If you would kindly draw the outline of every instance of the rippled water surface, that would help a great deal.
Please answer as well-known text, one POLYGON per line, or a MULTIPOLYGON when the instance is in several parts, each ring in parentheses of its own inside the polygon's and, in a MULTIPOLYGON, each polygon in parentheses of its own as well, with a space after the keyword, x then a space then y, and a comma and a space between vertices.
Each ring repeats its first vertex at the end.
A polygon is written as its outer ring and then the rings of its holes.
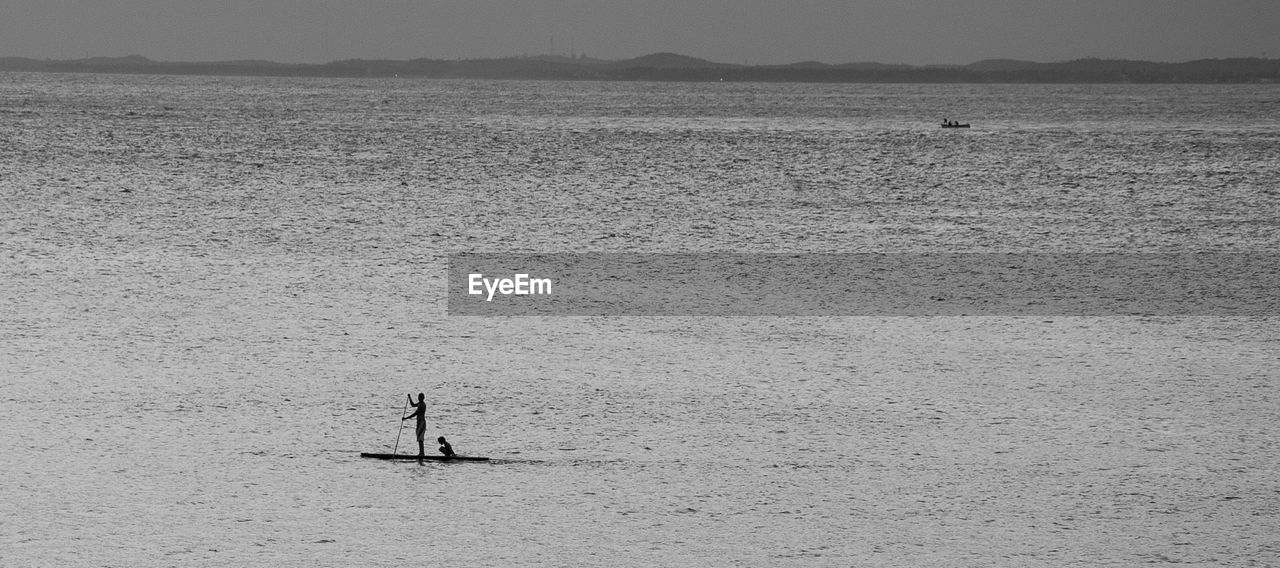
POLYGON ((1277 480, 1277 322, 1267 313, 1216 317, 588 318, 462 318, 444 313, 445 254, 456 251, 807 252, 1276 251, 1280 211, 1280 99, 1272 86, 1134 86, 689 84, 288 79, 0 74, 0 478, 0 564, 21 566, 321 565, 632 566, 1045 566, 1192 562, 1241 566, 1280 563, 1280 484, 1277 480), (413 446, 412 431, 398 432, 405 393, 428 393, 429 436, 447 435, 459 453, 494 457, 491 463, 387 463, 357 456, 413 446), (968 131, 937 128, 943 117, 974 124, 968 131))

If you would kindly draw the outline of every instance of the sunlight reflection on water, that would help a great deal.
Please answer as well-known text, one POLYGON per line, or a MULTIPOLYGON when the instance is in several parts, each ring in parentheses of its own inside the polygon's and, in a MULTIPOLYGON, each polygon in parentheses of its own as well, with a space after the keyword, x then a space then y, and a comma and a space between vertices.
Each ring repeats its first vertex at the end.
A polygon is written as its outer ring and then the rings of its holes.
POLYGON ((995 86, 556 83, 18 75, 0 86, 3 252, 0 408, 6 417, 4 558, 18 565, 317 564, 387 566, 423 560, 474 565, 1006 565, 1129 562, 1154 555, 1240 564, 1274 554, 1274 385, 1275 321, 1267 318, 446 318, 443 257, 449 252, 1272 251, 1276 240, 1277 137, 1269 90, 1247 86, 995 86), (431 435, 446 434, 460 453, 499 458, 491 463, 390 463, 359 459, 359 452, 393 449, 405 393, 428 393, 431 435), (935 128, 947 116, 975 123, 966 133, 935 128))

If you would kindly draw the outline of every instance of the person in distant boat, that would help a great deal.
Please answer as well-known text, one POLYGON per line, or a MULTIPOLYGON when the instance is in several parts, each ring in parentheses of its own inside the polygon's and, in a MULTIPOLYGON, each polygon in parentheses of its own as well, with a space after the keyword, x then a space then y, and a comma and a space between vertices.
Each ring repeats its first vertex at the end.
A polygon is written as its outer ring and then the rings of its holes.
POLYGON ((455 456, 455 454, 450 444, 445 437, 441 436, 437 440, 440 445, 439 450, 445 457, 451 458, 455 456))
POLYGON ((412 395, 408 395, 410 403, 415 407, 415 411, 411 414, 402 418, 402 420, 407 420, 416 417, 416 434, 419 450, 418 456, 421 457, 425 456, 425 451, 424 438, 426 430, 425 412, 426 408, 425 397, 425 393, 419 393, 417 402, 413 403, 412 395))

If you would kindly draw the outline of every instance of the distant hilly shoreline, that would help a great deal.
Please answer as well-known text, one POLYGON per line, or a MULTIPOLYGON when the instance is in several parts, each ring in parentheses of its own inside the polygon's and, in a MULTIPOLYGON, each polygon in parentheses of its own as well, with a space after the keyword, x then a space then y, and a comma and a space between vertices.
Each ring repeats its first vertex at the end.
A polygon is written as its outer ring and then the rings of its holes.
POLYGON ((780 65, 744 65, 720 63, 672 53, 659 53, 623 60, 602 60, 583 57, 543 56, 458 60, 424 59, 398 60, 349 59, 320 64, 295 64, 256 60, 205 62, 158 62, 139 55, 60 60, 13 57, 0 58, 0 71, 25 72, 328 77, 398 77, 563 80, 825 82, 858 83, 1280 83, 1280 59, 1247 58, 1194 60, 1175 64, 1132 60, 1086 59, 1049 63, 1002 59, 985 60, 965 65, 928 65, 924 66, 869 63, 829 64, 811 61, 780 65))

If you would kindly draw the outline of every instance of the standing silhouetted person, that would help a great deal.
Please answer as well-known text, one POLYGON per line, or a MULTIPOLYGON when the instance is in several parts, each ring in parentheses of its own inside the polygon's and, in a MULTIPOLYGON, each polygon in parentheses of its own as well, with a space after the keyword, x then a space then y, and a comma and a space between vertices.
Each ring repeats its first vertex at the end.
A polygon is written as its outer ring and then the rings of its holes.
POLYGON ((407 420, 416 417, 416 434, 419 450, 418 457, 425 457, 424 437, 426 429, 425 414, 426 406, 424 393, 419 393, 417 402, 412 404, 412 395, 408 395, 410 403, 415 407, 415 411, 411 414, 402 418, 402 420, 407 420))

